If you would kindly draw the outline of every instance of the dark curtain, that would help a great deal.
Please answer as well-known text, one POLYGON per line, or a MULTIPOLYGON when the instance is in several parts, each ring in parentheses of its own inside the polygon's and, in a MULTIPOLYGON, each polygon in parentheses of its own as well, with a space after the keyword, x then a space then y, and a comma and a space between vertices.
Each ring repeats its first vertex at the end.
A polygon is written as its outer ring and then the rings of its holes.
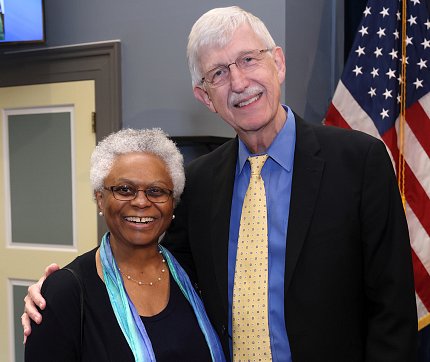
POLYGON ((344 27, 345 31, 344 38, 344 61, 346 62, 357 31, 358 26, 362 18, 363 12, 367 3, 367 0, 356 0, 352 1, 345 1, 345 8, 344 27))

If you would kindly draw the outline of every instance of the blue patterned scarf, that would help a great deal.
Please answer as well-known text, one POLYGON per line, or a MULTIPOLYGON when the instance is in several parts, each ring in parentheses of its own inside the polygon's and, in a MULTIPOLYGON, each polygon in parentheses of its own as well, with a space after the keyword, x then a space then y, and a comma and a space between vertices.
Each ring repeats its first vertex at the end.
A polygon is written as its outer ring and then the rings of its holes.
MULTIPOLYGON (((100 254, 103 271, 104 280, 116 318, 137 362, 156 361, 151 342, 146 331, 143 323, 137 311, 127 293, 124 287, 122 278, 117 266, 111 250, 109 239, 110 234, 106 233, 103 237, 100 247, 100 254)), ((192 307, 211 353, 212 360, 218 362, 223 362, 225 359, 218 337, 213 328, 204 309, 203 304, 193 287, 186 273, 169 251, 160 245, 161 252, 168 265, 171 275, 192 307)))

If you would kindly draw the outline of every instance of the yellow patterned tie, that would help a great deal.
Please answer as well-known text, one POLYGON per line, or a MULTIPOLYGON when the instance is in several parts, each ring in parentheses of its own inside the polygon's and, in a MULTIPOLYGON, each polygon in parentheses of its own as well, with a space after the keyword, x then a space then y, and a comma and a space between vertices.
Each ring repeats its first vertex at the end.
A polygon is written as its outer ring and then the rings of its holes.
POLYGON ((269 155, 263 155, 248 158, 251 166, 251 175, 249 185, 243 202, 238 241, 234 283, 232 310, 233 356, 233 361, 271 361, 271 354, 268 321, 268 237, 266 199, 264 184, 260 172, 269 155))

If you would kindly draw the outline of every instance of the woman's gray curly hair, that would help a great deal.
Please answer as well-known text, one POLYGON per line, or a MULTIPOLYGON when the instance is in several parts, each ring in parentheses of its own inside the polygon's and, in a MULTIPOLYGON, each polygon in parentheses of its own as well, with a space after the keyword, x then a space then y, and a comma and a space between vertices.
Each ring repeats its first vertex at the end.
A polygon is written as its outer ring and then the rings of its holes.
POLYGON ((174 186, 173 189, 173 196, 175 205, 179 202, 185 183, 185 176, 183 162, 183 157, 176 145, 168 136, 165 132, 158 128, 151 129, 124 129, 111 134, 97 144, 93 152, 91 158, 90 179, 94 192, 103 190, 104 184, 104 180, 110 172, 113 164, 117 156, 128 153, 137 152, 151 153, 159 157, 166 165, 174 186))

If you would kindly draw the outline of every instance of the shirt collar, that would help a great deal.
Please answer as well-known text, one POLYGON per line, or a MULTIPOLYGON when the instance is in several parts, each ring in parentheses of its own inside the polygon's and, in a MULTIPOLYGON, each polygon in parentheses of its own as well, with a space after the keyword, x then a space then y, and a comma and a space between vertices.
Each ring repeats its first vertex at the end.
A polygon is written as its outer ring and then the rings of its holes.
MULTIPOLYGON (((267 154, 277 163, 288 172, 291 172, 293 163, 296 131, 294 114, 288 106, 284 105, 283 106, 287 114, 287 118, 281 130, 276 137, 267 151, 267 154)), ((241 173, 248 157, 252 155, 247 148, 243 141, 239 138, 238 158, 239 174, 241 173)))

